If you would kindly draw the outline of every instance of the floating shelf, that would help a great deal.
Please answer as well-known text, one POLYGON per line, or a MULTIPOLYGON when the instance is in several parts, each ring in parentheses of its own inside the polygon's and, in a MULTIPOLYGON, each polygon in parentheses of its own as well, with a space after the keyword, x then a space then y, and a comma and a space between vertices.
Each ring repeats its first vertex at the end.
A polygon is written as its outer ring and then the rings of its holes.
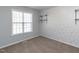
POLYGON ((76 25, 78 20, 79 22, 79 9, 76 9, 75 12, 75 23, 76 25))

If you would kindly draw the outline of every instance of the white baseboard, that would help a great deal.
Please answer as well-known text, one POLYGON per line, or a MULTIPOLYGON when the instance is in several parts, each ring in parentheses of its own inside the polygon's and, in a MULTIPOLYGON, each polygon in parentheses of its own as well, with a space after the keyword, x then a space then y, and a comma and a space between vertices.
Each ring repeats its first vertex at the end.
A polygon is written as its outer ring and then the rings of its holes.
POLYGON ((8 47, 13 45, 24 41, 27 40, 37 37, 39 36, 34 36, 32 37, 26 38, 19 41, 13 42, 6 45, 0 47, 0 49, 8 47))
MULTIPOLYGON (((39 36, 34 36, 32 37, 26 38, 19 41, 18 41, 11 43, 8 44, 0 47, 0 49, 11 46, 12 45, 22 42, 26 40, 28 40, 39 36)), ((55 39, 48 36, 43 35, 39 35, 45 37, 49 39, 55 40, 60 42, 63 43, 73 46, 79 48, 78 46, 76 46, 73 44, 66 42, 58 40, 55 38, 55 39)))
POLYGON ((69 43, 64 41, 59 40, 55 38, 51 38, 50 36, 40 35, 49 39, 50 39, 63 43, 74 47, 79 48, 79 46, 77 46, 74 44, 69 43))

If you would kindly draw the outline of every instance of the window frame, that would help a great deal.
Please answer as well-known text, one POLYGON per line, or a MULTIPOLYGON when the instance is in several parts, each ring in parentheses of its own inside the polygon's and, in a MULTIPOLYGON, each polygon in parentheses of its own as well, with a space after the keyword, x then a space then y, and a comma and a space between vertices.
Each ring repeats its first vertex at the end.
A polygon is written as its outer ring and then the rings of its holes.
MULTIPOLYGON (((12 17, 12 35, 18 35, 19 34, 28 33, 33 32, 33 14, 31 13, 19 11, 15 10, 12 10, 12 15, 11 13, 12 17), (19 22, 13 22, 13 13, 14 11, 17 12, 22 12, 22 22, 19 21, 19 22), (13 25, 14 23, 18 24, 17 23, 19 24, 22 23, 22 32, 21 33, 17 33, 17 31, 16 32, 15 34, 14 34, 13 29, 13 25), (24 15, 25 13, 28 14, 32 15, 31 16, 31 22, 24 22, 24 15), (24 24, 25 24, 29 23, 31 24, 31 28, 30 26, 31 30, 26 32, 25 31, 24 27, 25 29, 24 24)), ((17 30, 17 28, 15 29, 17 30)), ((27 27, 26 29, 28 29, 27 27)))

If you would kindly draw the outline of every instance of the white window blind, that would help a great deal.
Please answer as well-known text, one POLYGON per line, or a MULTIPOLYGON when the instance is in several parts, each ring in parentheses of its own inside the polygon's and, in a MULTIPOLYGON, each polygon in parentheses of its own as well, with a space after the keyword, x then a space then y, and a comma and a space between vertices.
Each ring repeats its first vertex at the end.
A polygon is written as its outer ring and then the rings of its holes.
POLYGON ((24 32, 31 32, 32 30, 32 14, 24 13, 24 32))
POLYGON ((12 32, 13 36, 15 34, 25 33, 28 32, 32 32, 32 14, 28 13, 21 12, 17 11, 12 11, 12 32))

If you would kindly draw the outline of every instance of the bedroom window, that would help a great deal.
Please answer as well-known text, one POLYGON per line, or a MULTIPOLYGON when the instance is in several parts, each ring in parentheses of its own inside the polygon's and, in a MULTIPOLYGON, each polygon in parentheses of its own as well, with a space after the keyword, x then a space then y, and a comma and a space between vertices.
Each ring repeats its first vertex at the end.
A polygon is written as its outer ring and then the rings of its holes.
POLYGON ((12 11, 12 33, 13 35, 23 33, 32 32, 32 14, 28 13, 21 12, 17 11, 12 11))

